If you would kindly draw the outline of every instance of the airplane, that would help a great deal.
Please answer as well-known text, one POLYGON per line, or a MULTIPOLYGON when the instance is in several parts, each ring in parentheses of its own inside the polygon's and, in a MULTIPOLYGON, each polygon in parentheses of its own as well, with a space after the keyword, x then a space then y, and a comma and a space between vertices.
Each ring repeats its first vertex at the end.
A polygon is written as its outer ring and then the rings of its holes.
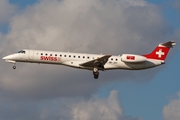
POLYGON ((167 42, 159 44, 150 54, 139 55, 133 54, 123 54, 118 56, 108 55, 110 54, 104 55, 100 54, 87 54, 79 53, 63 52, 47 51, 37 50, 25 49, 21 50, 17 53, 11 54, 2 58, 4 60, 7 62, 12 63, 14 64, 13 69, 16 69, 16 62, 38 63, 41 64, 48 64, 63 65, 75 68, 90 70, 92 71, 95 79, 97 79, 99 75, 99 71, 110 70, 118 69, 135 70, 141 70, 150 68, 158 66, 164 64, 165 62, 166 57, 170 49, 171 48, 176 45, 176 43, 172 41, 167 42))

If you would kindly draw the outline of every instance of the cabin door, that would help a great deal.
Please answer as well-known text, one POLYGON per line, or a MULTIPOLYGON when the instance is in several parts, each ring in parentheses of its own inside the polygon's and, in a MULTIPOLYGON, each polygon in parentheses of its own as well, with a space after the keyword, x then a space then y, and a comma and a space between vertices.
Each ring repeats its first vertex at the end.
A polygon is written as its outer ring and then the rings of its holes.
POLYGON ((33 60, 34 54, 34 50, 29 50, 29 60, 33 60))

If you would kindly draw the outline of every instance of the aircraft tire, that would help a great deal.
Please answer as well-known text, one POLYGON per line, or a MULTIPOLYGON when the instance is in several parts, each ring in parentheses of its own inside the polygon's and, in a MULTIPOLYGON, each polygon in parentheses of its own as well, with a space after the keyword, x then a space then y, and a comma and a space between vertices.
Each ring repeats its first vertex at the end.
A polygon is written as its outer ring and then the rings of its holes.
POLYGON ((97 79, 98 79, 98 75, 94 75, 94 78, 97 79))
POLYGON ((16 66, 13 66, 13 69, 16 69, 16 66))

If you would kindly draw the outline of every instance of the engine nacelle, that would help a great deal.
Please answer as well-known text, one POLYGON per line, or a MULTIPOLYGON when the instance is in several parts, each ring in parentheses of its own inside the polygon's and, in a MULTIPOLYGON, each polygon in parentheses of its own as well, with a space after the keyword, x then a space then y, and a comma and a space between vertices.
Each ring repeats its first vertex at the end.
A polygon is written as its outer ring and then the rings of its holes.
POLYGON ((145 62, 146 61, 146 57, 140 55, 128 54, 123 54, 121 57, 121 61, 123 62, 136 63, 145 62))

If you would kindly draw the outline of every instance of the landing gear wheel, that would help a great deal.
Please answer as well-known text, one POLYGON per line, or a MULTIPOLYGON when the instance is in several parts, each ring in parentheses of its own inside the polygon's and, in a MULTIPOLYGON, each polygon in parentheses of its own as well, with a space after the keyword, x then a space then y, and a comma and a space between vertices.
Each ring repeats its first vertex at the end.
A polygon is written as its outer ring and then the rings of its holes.
POLYGON ((94 78, 97 79, 98 79, 98 75, 94 75, 94 78))
POLYGON ((16 66, 13 66, 13 69, 16 69, 16 66))
POLYGON ((97 72, 93 72, 94 78, 97 79, 98 79, 99 74, 98 70, 97 72))

